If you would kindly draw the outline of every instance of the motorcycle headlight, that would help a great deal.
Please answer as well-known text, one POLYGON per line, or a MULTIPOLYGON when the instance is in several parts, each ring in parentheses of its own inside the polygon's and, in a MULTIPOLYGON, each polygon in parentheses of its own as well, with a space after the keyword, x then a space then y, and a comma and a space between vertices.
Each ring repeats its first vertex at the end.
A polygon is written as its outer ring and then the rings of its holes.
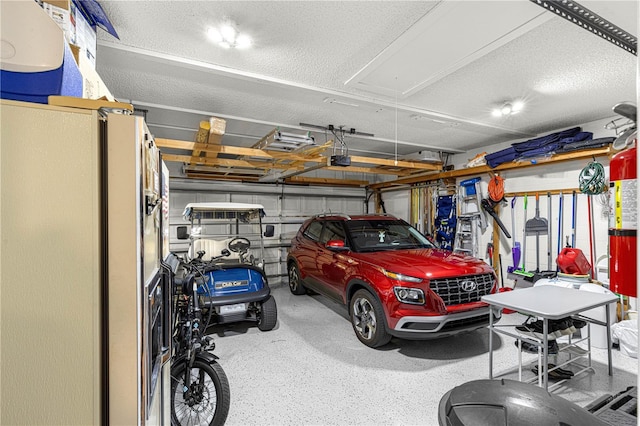
POLYGON ((394 292, 396 297, 400 302, 404 303, 413 304, 417 304, 421 305, 425 303, 424 293, 421 289, 406 287, 394 287, 394 292))

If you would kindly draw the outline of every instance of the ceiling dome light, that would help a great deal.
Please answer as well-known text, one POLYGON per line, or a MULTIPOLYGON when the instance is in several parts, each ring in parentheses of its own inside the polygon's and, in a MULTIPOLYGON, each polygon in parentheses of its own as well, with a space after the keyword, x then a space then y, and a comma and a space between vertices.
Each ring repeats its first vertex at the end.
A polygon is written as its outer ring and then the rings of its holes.
POLYGON ((234 27, 230 24, 225 24, 220 28, 220 32, 224 40, 231 44, 235 43, 237 32, 234 27))
POLYGON ((218 29, 214 28, 209 28, 207 32, 207 34, 210 40, 216 43, 219 43, 223 41, 223 39, 222 35, 218 29))
POLYGON ((246 35, 242 34, 239 34, 236 39, 236 42, 235 47, 239 49, 247 48, 251 46, 252 45, 252 41, 250 37, 246 35))
POLYGON ((492 110, 492 116, 497 117, 503 117, 513 115, 518 113, 524 109, 524 102, 520 101, 515 101, 511 102, 506 102, 500 107, 492 110))
POLYGON ((234 22, 226 20, 219 28, 210 28, 207 32, 209 39, 225 49, 236 48, 242 49, 250 47, 252 44, 252 39, 245 34, 240 34, 234 22))
POLYGON ((512 114, 514 114, 519 112, 523 110, 524 104, 522 101, 521 101, 516 101, 513 103, 512 114))

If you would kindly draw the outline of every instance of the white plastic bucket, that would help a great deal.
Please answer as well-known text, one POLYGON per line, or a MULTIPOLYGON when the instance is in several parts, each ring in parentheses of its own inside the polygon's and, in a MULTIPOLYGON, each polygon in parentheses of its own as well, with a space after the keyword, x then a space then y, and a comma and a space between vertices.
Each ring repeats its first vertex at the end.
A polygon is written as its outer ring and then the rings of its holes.
MULTIPOLYGON (((606 306, 592 309, 581 313, 583 316, 594 319, 599 321, 606 322, 606 309, 609 308, 610 319, 609 324, 614 324, 617 319, 616 306, 617 308, 617 301, 615 301, 606 306)), ((607 349, 607 342, 606 327, 594 324, 590 324, 591 330, 591 344, 593 347, 607 349)), ((582 291, 587 291, 604 294, 613 294, 611 291, 599 285, 593 284, 582 284, 579 289, 582 291)), ((581 336, 586 337, 588 328, 586 325, 581 331, 581 336)))
POLYGON ((572 282, 557 278, 542 278, 535 282, 533 286, 536 287, 540 286, 551 285, 568 288, 579 288, 575 286, 573 282, 572 282))

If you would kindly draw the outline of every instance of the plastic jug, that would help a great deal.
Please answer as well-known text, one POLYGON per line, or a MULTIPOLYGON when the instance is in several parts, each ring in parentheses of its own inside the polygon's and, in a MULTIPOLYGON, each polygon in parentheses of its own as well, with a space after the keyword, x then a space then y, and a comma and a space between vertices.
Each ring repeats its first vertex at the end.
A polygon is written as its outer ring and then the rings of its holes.
POLYGON ((561 271, 562 272, 568 274, 576 274, 585 275, 590 273, 591 269, 591 265, 580 249, 569 247, 565 247, 557 257, 557 263, 561 271))

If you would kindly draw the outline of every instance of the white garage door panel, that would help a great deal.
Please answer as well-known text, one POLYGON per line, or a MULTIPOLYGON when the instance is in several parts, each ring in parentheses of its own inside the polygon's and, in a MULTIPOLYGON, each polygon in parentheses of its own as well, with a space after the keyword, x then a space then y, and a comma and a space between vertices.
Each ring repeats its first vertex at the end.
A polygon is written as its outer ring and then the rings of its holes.
POLYGON ((266 215, 262 223, 274 225, 274 237, 265 238, 265 271, 272 284, 286 281, 286 258, 291 239, 295 236, 304 220, 315 215, 328 212, 351 214, 364 214, 364 200, 366 195, 364 190, 337 188, 310 188, 302 193, 297 187, 294 194, 290 187, 285 187, 285 192, 278 184, 271 187, 262 185, 253 189, 252 185, 243 185, 237 188, 228 188, 223 185, 214 185, 205 187, 195 185, 193 190, 188 190, 182 186, 178 189, 170 189, 170 246, 172 251, 187 251, 188 242, 177 240, 176 235, 177 226, 186 224, 181 215, 185 205, 191 202, 218 202, 225 201, 258 204, 264 205, 266 215))

